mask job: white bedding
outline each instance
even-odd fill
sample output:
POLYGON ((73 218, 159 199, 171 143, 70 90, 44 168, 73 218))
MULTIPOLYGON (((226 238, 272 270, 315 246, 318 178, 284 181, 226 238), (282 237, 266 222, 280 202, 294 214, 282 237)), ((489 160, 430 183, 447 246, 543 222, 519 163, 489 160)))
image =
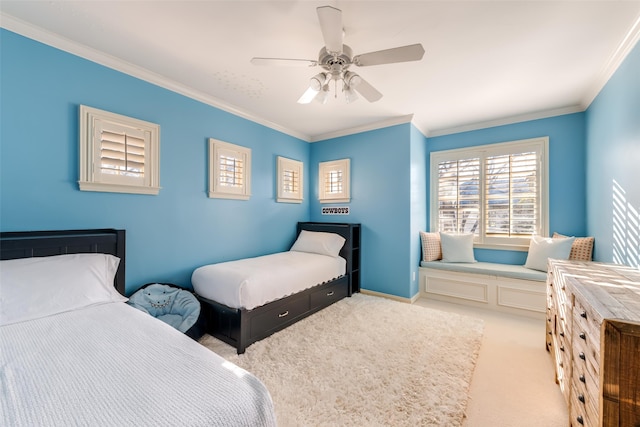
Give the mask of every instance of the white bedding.
POLYGON ((208 265, 196 269, 192 275, 192 284, 196 293, 201 296, 233 308, 244 308, 249 310, 267 303, 344 275, 346 271, 346 261, 341 257, 334 257, 304 252, 289 251, 257 257, 208 265))
POLYGON ((25 426, 246 426, 276 426, 271 397, 262 383, 252 375, 225 360, 166 324, 121 302, 100 305, 0 327, 0 374, 1 386, 0 426, 25 426))

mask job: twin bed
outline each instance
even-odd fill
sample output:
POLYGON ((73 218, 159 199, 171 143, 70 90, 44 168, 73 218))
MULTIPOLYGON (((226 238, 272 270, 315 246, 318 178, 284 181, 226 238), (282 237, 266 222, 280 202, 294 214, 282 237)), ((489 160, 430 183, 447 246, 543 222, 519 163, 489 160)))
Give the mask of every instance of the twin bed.
MULTIPOLYGON (((37 232, 2 232, 0 238, 0 303, 0 376, 1 382, 0 425, 23 426, 81 425, 138 426, 183 425, 276 426, 274 409, 269 392, 257 378, 220 357, 170 326, 126 304, 125 291, 125 230, 92 230, 37 232)), ((359 253, 360 227, 356 224, 298 223, 298 240, 290 253, 260 260, 252 267, 239 267, 250 275, 242 278, 222 264, 223 276, 244 283, 235 291, 215 290, 220 276, 214 267, 204 266, 194 272, 193 284, 199 292, 208 332, 236 347, 239 354, 249 345, 359 290, 359 253), (291 267, 326 250, 332 255, 318 254, 329 262, 308 276, 291 267), (261 279, 272 274, 284 287, 277 292, 261 279), (337 250, 337 234, 344 243, 337 250), (273 262, 280 256, 280 269, 273 262), (334 234, 327 241, 325 233, 334 234)))
POLYGON ((301 222, 297 224, 297 238, 290 251, 259 257, 204 266, 195 270, 192 276, 192 285, 202 304, 208 333, 236 348, 238 354, 242 354, 249 345, 274 333, 347 296, 360 291, 359 264, 360 266, 360 224, 301 222))

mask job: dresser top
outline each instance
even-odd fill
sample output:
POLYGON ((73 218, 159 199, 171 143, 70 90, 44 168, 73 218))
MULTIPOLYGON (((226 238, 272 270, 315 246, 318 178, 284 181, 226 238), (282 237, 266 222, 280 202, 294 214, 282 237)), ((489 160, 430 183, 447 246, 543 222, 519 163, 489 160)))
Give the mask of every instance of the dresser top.
POLYGON ((557 277, 561 276, 566 287, 594 309, 601 319, 619 319, 640 322, 640 270, 628 266, 606 263, 579 261, 549 260, 550 269, 557 277))

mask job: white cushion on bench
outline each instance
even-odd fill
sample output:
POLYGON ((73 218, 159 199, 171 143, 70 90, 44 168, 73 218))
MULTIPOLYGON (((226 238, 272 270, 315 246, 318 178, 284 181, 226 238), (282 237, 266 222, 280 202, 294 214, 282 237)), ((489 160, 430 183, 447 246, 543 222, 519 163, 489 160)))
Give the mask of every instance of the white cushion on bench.
POLYGON ((482 274, 503 277, 544 282, 546 281, 547 275, 545 272, 538 271, 527 268, 521 265, 514 265, 484 262, 468 263, 450 263, 439 261, 423 261, 420 263, 421 267, 476 274, 482 274))

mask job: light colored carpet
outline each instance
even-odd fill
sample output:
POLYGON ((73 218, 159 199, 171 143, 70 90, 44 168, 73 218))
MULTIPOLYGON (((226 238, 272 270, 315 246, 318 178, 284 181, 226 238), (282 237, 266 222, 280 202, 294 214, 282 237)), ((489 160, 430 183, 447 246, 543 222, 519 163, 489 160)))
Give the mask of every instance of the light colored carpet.
POLYGON ((439 311, 363 294, 354 294, 272 336, 248 347, 245 354, 238 356, 233 348, 208 335, 201 339, 201 343, 235 364, 254 374, 264 382, 272 395, 279 426, 363 425, 372 426, 460 426, 463 422, 470 382, 479 350, 483 331, 483 321, 471 317, 439 311))

